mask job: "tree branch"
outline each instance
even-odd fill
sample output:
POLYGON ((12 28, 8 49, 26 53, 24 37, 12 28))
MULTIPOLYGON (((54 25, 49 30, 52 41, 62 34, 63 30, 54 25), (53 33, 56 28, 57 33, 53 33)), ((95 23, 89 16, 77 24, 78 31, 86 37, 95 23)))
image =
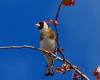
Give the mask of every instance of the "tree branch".
POLYGON ((58 60, 64 63, 65 64, 70 65, 72 70, 73 70, 79 74, 80 76, 81 74, 81 77, 85 80, 91 80, 89 78, 78 69, 78 67, 72 64, 71 63, 71 62, 66 59, 64 60, 60 57, 49 51, 39 48, 37 48, 33 46, 23 45, 25 46, 0 46, 0 49, 18 49, 27 48, 34 49, 34 50, 43 52, 43 51, 47 53, 52 55, 53 56, 58 60))
MULTIPOLYGON (((65 58, 63 54, 62 51, 60 51, 59 47, 60 49, 59 39, 59 35, 57 27, 57 25, 55 25, 55 31, 56 37, 57 49, 59 53, 60 53, 63 58, 64 61, 65 58)), ((58 21, 59 14, 62 6, 62 0, 61 2, 58 6, 58 9, 55 17, 55 21, 58 21)))

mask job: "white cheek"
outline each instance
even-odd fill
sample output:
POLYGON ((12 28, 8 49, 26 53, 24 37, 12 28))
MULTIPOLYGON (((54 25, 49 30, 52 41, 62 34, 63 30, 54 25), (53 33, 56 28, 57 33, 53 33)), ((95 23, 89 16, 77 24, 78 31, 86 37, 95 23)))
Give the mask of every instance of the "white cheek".
POLYGON ((98 66, 97 71, 100 72, 100 67, 99 68, 98 66))

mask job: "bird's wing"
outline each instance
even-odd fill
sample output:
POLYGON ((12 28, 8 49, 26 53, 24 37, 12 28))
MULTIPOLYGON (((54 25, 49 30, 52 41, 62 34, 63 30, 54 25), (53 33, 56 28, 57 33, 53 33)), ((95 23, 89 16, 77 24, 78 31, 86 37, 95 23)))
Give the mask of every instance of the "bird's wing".
POLYGON ((50 29, 52 28, 49 28, 49 29, 40 33, 40 40, 43 40, 43 37, 46 36, 50 39, 56 39, 55 33, 50 29))
POLYGON ((51 39, 55 39, 56 37, 55 38, 55 34, 51 29, 50 27, 48 30, 48 38, 51 39))

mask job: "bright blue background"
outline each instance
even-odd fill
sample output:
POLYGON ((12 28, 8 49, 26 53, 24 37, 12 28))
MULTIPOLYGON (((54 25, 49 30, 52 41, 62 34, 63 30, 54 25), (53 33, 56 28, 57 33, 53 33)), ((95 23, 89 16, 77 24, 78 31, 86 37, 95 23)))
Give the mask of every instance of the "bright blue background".
MULTIPOLYGON (((64 47, 65 51, 65 56, 74 64, 75 64, 81 68, 81 71, 85 72, 90 78, 92 80, 96 78, 92 75, 92 71, 100 64, 100 0, 76 0, 76 5, 72 7, 63 7, 63 8, 60 13, 59 24, 58 28, 59 30, 59 34, 61 46, 64 47)), ((37 29, 34 25, 35 23, 39 21, 46 20, 49 18, 53 18, 54 19, 55 14, 57 10, 57 6, 60 2, 60 0, 0 0, 0 46, 11 45, 33 45, 39 47, 39 33, 37 29)), ((59 80, 57 79, 62 80, 68 79, 66 80, 72 80, 71 77, 71 72, 65 73, 67 74, 63 76, 58 73, 57 73, 52 77, 45 77, 44 74, 45 65, 45 61, 43 57, 39 52, 29 49, 9 49, 3 50, 5 49, 0 49, 0 80, 59 80)))

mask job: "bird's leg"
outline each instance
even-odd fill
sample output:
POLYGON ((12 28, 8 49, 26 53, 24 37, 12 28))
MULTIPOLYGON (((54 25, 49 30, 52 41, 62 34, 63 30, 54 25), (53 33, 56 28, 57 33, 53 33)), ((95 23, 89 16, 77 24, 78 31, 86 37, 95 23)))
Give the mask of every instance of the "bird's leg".
MULTIPOLYGON (((55 52, 49 51, 47 51, 49 52, 44 55, 46 59, 47 63, 46 70, 45 71, 45 75, 48 76, 52 76, 54 74, 53 67, 53 62, 55 58, 55 57, 52 56, 53 52, 55 55, 55 52), (51 57, 51 58, 50 59, 50 57, 51 57)), ((42 50, 45 54, 45 50, 47 49, 42 48, 42 50)))
POLYGON ((53 61, 52 63, 46 66, 46 70, 45 75, 48 76, 53 76, 54 74, 53 65, 53 61))

